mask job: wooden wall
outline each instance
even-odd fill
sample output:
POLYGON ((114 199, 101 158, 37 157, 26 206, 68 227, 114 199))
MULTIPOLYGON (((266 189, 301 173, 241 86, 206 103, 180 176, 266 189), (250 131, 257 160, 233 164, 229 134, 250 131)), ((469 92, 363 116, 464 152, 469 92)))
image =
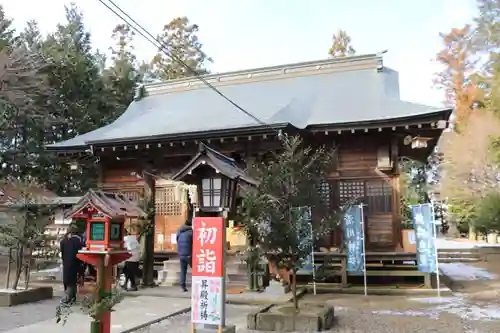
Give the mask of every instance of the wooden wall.
POLYGON ((379 158, 378 154, 380 147, 391 147, 391 137, 380 135, 359 135, 351 135, 339 136, 337 140, 337 159, 330 176, 333 189, 336 193, 336 204, 340 204, 352 198, 359 198, 363 200, 365 217, 365 234, 368 249, 372 250, 394 248, 399 241, 400 235, 397 227, 399 223, 399 202, 398 177, 390 170, 380 170, 377 166, 379 158))
MULTIPOLYGON (((176 233, 182 224, 184 224, 187 214, 187 205, 183 203, 176 187, 170 184, 162 184, 160 180, 156 185, 155 202, 156 209, 155 224, 155 251, 164 251, 173 249, 173 245, 171 242, 171 235, 176 233)), ((144 182, 133 174, 135 169, 129 168, 104 169, 101 176, 100 186, 104 189, 112 192, 121 193, 138 202, 140 202, 143 196, 144 182)), ((133 229, 132 225, 136 221, 127 221, 129 229, 133 229)))
MULTIPOLYGON (((397 149, 393 145, 393 136, 381 133, 361 133, 357 132, 353 134, 344 134, 333 137, 328 135, 322 138, 315 136, 310 138, 312 144, 321 144, 335 141, 337 149, 337 155, 329 177, 329 181, 321 188, 322 194, 327 195, 333 209, 352 197, 361 198, 365 204, 365 217, 367 248, 371 250, 381 250, 394 249, 400 241, 399 188, 398 176, 392 169, 380 170, 377 166, 379 158, 379 148, 384 147, 389 149, 393 159, 397 161, 397 149)), ((171 248, 170 236, 185 222, 186 214, 186 209, 185 205, 173 199, 174 190, 162 185, 157 184, 156 193, 156 233, 164 236, 157 237, 156 250, 167 250, 171 248)), ((135 174, 138 170, 133 161, 115 161, 102 171, 101 186, 110 190, 123 193, 137 201, 141 198, 144 184, 135 174)), ((172 170, 182 166, 189 159, 189 155, 177 158, 173 157, 156 166, 157 170, 172 170)), ((319 246, 328 247, 341 247, 343 233, 340 227, 331 236, 324 239, 319 246)), ((275 142, 275 148, 279 148, 279 143, 275 142)), ((245 159, 250 160, 248 153, 245 159)))

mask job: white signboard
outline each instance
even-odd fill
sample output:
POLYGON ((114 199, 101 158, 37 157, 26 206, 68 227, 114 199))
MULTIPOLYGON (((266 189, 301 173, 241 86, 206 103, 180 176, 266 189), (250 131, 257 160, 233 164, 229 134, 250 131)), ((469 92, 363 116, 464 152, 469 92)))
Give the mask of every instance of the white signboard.
POLYGON ((192 276, 192 302, 191 319, 193 323, 217 325, 221 325, 221 319, 223 310, 224 302, 223 298, 221 296, 223 282, 221 277, 212 277, 192 276))

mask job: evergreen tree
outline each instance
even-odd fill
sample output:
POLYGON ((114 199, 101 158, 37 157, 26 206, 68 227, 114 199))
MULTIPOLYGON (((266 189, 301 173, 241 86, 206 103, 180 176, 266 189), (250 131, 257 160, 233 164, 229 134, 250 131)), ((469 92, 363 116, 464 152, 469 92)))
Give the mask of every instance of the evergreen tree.
POLYGON ((482 50, 494 51, 498 52, 498 48, 500 44, 500 0, 477 0, 479 15, 475 18, 476 28, 476 41, 482 50))
POLYGON ((481 75, 482 85, 485 90, 485 106, 500 116, 500 19, 500 0, 477 0, 478 6, 479 14, 475 21, 477 26, 474 37, 476 49, 482 54, 486 54, 488 60, 485 65, 481 75))
MULTIPOLYGON (((101 127, 108 124, 115 119, 117 113, 109 91, 101 74, 101 70, 96 54, 92 52, 90 35, 85 28, 82 14, 75 5, 66 6, 66 22, 58 25, 56 31, 48 36, 43 45, 43 55, 52 61, 53 69, 49 76, 49 82, 55 91, 54 97, 51 103, 51 111, 55 118, 61 120, 53 126, 45 139, 45 143, 54 143, 69 139, 101 127)), ((60 194, 79 194, 96 185, 97 174, 94 160, 91 158, 80 160, 81 168, 77 171, 71 171, 67 165, 50 159, 45 160, 41 166, 47 170, 40 178, 52 190, 60 194)))
POLYGON ((114 47, 110 47, 112 65, 104 71, 104 78, 108 89, 112 95, 114 106, 116 113, 113 118, 116 118, 124 112, 133 99, 137 83, 141 81, 143 75, 141 75, 132 44, 135 33, 129 26, 122 24, 116 26, 111 36, 116 43, 114 47))
POLYGON ((5 14, 5 12, 2 5, 0 3, 0 51, 4 50, 6 47, 11 46, 14 40, 15 34, 15 30, 12 26, 12 20, 7 18, 5 14))
POLYGON ((340 30, 333 36, 332 45, 328 52, 330 56, 335 57, 341 57, 354 55, 356 51, 351 44, 351 38, 345 30, 340 30))
POLYGON ((43 152, 43 146, 37 141, 43 134, 44 129, 52 122, 53 118, 48 109, 48 102, 53 94, 49 86, 45 72, 47 65, 40 53, 36 49, 31 50, 29 45, 19 38, 14 38, 9 45, 5 46, 0 52, 0 108, 2 125, 0 129, 0 162, 2 166, 0 174, 4 180, 8 175, 16 179, 27 176, 33 176, 33 171, 38 169, 37 159, 43 152))
POLYGON ((239 220, 243 222, 247 232, 256 245, 248 251, 253 253, 258 249, 274 267, 287 269, 292 275, 292 287, 295 308, 299 307, 295 292, 295 273, 311 253, 313 244, 306 239, 312 227, 315 240, 329 234, 340 222, 340 212, 332 212, 327 199, 320 194, 319 189, 326 180, 330 171, 333 153, 321 147, 314 149, 310 147, 304 147, 302 141, 299 137, 290 137, 284 136, 282 152, 278 154, 269 162, 264 162, 253 166, 250 173, 260 182, 256 188, 246 190, 243 194, 239 220), (312 219, 307 216, 312 214, 312 219))
MULTIPOLYGON (((202 49, 203 46, 199 40, 197 34, 199 27, 195 24, 190 24, 188 17, 177 17, 163 27, 163 32, 157 38, 161 43, 169 54, 182 61, 198 74, 204 74, 208 72, 206 65, 212 61, 202 49)), ((195 74, 161 51, 153 58, 151 66, 153 78, 164 80, 174 79, 192 76, 195 74)))

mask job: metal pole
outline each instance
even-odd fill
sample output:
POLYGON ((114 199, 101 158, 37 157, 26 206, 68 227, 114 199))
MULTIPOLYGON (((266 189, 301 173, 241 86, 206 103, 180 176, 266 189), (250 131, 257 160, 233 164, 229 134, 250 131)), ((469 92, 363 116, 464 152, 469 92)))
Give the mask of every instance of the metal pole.
POLYGON ((365 236, 364 220, 364 216, 363 203, 359 205, 361 211, 360 214, 361 222, 360 220, 362 234, 363 250, 362 257, 363 255, 363 264, 364 284, 364 295, 367 296, 367 282, 366 263, 366 255, 365 236))
POLYGON ((431 200, 431 205, 432 223, 432 227, 433 231, 432 236, 434 248, 434 252, 436 263, 436 277, 437 289, 438 297, 440 297, 440 282, 439 263, 438 250, 436 244, 437 233, 436 231, 434 205, 432 201, 431 200))
MULTIPOLYGON (((194 288, 193 279, 193 275, 191 278, 191 286, 192 290, 191 294, 191 310, 193 314, 193 308, 192 310, 193 302, 193 292, 194 288)), ((196 333, 196 324, 191 320, 191 327, 190 332, 192 333, 196 333)), ((198 210, 193 207, 192 224, 195 218, 197 214, 196 214, 198 210)), ((194 263, 192 263, 192 267, 194 267, 194 263)), ((194 229, 193 231, 193 238, 194 236, 194 229)), ((191 257, 194 258, 194 257, 195 256, 191 257)), ((191 269, 192 271, 192 268, 191 269)))
POLYGON ((226 272, 227 252, 226 227, 227 212, 222 212, 221 216, 224 218, 224 227, 222 233, 222 237, 224 253, 223 257, 222 266, 222 273, 221 296, 221 300, 222 304, 221 309, 221 321, 219 327, 219 333, 221 333, 226 326, 225 318, 226 316, 226 272))

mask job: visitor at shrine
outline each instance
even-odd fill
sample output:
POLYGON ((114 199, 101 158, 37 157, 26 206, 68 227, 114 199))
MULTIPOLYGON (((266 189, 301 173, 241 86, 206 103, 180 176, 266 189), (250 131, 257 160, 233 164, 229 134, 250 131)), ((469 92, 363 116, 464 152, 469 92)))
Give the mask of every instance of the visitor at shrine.
POLYGON ((65 296, 62 301, 64 303, 70 305, 76 300, 76 296, 78 284, 82 285, 85 266, 81 260, 77 258, 78 251, 82 248, 82 239, 79 233, 79 228, 73 224, 69 226, 69 231, 60 243, 60 249, 63 267, 63 283, 65 294, 65 296))
POLYGON ((140 252, 140 245, 138 241, 136 236, 130 234, 126 229, 125 231, 124 244, 126 249, 131 253, 131 257, 126 260, 123 272, 125 276, 125 281, 121 288, 131 291, 137 291, 136 276, 138 275, 139 267, 139 263, 141 255, 140 252), (130 288, 128 288, 128 284, 130 281, 130 288))
POLYGON ((192 261, 192 255, 193 235, 192 224, 191 219, 188 218, 184 225, 179 229, 176 236, 178 253, 180 260, 180 282, 181 288, 184 292, 188 291, 186 284, 186 278, 188 266, 191 267, 192 261))

